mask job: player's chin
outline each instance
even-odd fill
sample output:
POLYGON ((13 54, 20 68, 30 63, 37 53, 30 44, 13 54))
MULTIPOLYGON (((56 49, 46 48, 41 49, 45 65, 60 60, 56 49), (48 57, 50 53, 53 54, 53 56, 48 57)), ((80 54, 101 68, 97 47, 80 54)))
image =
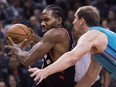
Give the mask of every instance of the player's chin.
POLYGON ((42 29, 42 32, 45 33, 47 32, 47 29, 42 29))

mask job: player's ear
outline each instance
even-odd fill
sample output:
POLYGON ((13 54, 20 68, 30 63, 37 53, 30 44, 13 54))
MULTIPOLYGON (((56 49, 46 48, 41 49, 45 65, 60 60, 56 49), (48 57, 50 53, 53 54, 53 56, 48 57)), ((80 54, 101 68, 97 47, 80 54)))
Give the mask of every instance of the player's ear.
POLYGON ((60 17, 57 19, 61 22, 62 22, 62 18, 60 17))
POLYGON ((80 21, 80 25, 81 25, 85 22, 84 18, 81 18, 80 21))
POLYGON ((60 17, 57 18, 57 23, 60 24, 62 23, 62 18, 60 17))

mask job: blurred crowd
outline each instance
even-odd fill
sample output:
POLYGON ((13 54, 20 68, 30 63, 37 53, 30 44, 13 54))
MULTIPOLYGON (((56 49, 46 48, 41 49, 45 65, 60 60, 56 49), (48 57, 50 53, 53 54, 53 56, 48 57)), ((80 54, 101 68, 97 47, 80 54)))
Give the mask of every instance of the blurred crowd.
MULTIPOLYGON (((33 78, 31 78, 29 77, 30 73, 27 71, 27 67, 26 67, 22 65, 14 58, 8 55, 9 50, 4 48, 5 43, 6 45, 5 39, 6 39, 5 35, 8 28, 13 24, 17 23, 21 23, 27 25, 27 26, 32 28, 35 32, 35 33, 41 37, 42 37, 43 33, 41 31, 40 20, 40 16, 42 11, 46 6, 51 4, 55 4, 61 7, 65 12, 65 16, 64 25, 69 32, 71 32, 72 28, 72 23, 74 18, 74 14, 77 9, 81 6, 87 5, 91 5, 96 7, 98 8, 100 13, 101 19, 100 25, 115 32, 116 32, 116 0, 0 0, 0 84, 5 85, 0 87, 32 87, 33 82, 33 78)), ((41 66, 41 62, 39 60, 34 66, 40 67, 41 66)), ((116 87, 116 83, 115 86, 113 87, 116 87)))

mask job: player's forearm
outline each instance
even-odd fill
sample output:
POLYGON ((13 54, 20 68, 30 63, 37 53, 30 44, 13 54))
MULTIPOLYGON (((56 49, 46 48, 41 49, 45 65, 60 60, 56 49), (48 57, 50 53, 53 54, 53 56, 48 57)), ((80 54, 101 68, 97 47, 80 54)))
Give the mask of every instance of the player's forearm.
POLYGON ((94 72, 92 76, 92 74, 85 74, 83 78, 77 83, 75 87, 91 87, 95 82, 98 75, 98 73, 94 74, 94 72))
POLYGON ((16 54, 18 55, 15 55, 16 59, 22 64, 26 66, 27 66, 25 63, 25 61, 28 56, 28 52, 23 52, 21 51, 16 54))
POLYGON ((49 72, 48 73, 48 76, 57 72, 58 72, 62 71, 71 66, 75 64, 76 62, 77 61, 73 60, 74 59, 70 57, 72 57, 72 53, 68 52, 66 53, 55 62, 47 67, 46 66, 45 71, 49 72))
POLYGON ((37 42, 41 41, 42 38, 37 35, 35 35, 34 39, 34 43, 39 43, 37 42))
POLYGON ((85 77, 81 79, 82 80, 78 82, 75 86, 76 87, 91 87, 91 86, 95 81, 95 79, 90 76, 88 76, 86 75, 85 77))
POLYGON ((38 58, 36 54, 37 54, 39 53, 35 51, 37 50, 37 45, 34 45, 32 49, 26 53, 27 55, 26 57, 25 55, 24 65, 29 66, 33 65, 38 59, 39 57, 38 58))
POLYGON ((64 54, 55 62, 51 65, 44 69, 46 69, 46 70, 49 74, 50 75, 54 73, 59 72, 66 69, 71 66, 73 65, 81 58, 86 54, 87 54, 89 50, 90 49, 86 48, 88 46, 84 47, 84 44, 79 44, 81 45, 76 46, 73 50, 64 54), (84 50, 82 50, 83 47, 84 50))
POLYGON ((103 83, 104 87, 109 87, 111 83, 111 77, 107 71, 105 71, 104 74, 104 85, 103 83))
POLYGON ((100 71, 102 67, 93 59, 92 58, 91 63, 86 73, 83 77, 78 83, 75 87, 91 87, 91 86, 96 80, 97 76, 98 76, 100 71))

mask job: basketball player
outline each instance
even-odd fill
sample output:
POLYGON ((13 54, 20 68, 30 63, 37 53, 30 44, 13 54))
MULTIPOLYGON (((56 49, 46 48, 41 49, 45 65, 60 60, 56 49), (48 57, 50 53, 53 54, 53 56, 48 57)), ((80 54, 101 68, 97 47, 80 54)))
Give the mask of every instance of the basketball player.
MULTIPOLYGON (((35 45, 32 48, 29 52, 25 52, 21 51, 22 50, 17 47, 15 47, 15 44, 11 41, 14 47, 10 46, 12 47, 8 46, 10 47, 8 48, 15 49, 17 57, 18 60, 23 64, 27 66, 31 66, 33 64, 40 58, 44 56, 44 63, 42 68, 43 68, 51 64, 57 60, 61 55, 70 50, 71 50, 72 41, 70 36, 66 29, 64 29, 62 25, 63 23, 64 18, 64 14, 63 10, 59 7, 54 5, 49 5, 51 6, 47 6, 43 11, 41 15, 41 21, 42 31, 45 33, 43 37, 40 42, 39 42, 35 45)), ((39 87, 74 87, 74 80, 75 68, 76 67, 72 66, 66 70, 63 71, 52 75, 49 77, 43 80, 41 84, 39 84, 39 87)))
POLYGON ((112 78, 116 79, 116 39, 116 33, 113 32, 109 30, 107 30, 99 26, 100 17, 99 14, 98 10, 95 7, 91 6, 83 6, 78 9, 75 14, 75 18, 73 23, 75 28, 74 27, 75 31, 81 30, 80 31, 80 32, 82 31, 83 32, 81 37, 80 37, 76 46, 73 50, 65 53, 56 61, 54 63, 43 69, 31 68, 30 67, 29 71, 34 73, 30 76, 33 77, 35 77, 34 81, 38 81, 38 83, 39 83, 48 76, 54 73, 59 72, 69 67, 70 66, 74 65, 80 58, 89 52, 90 52, 92 56, 92 60, 87 72, 83 77, 78 83, 76 86, 77 87, 89 87, 93 84, 101 69, 101 66, 105 68, 110 74, 112 78))

